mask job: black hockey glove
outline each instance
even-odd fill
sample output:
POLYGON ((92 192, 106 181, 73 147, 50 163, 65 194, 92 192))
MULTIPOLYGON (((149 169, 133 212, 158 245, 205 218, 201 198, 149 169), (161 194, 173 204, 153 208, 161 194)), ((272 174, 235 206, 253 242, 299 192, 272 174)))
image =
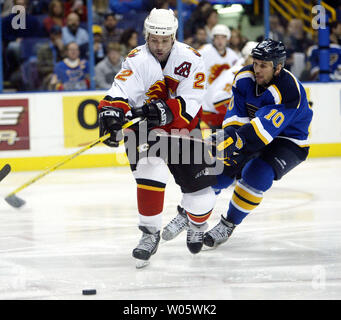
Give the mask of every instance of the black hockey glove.
POLYGON ((243 163, 247 156, 245 152, 245 142, 243 138, 238 134, 238 130, 232 127, 227 127, 224 129, 219 131, 216 135, 215 140, 216 144, 217 159, 223 161, 226 166, 236 167, 243 163))
POLYGON ((99 120, 100 136, 103 136, 109 133, 112 135, 106 140, 103 143, 110 147, 119 147, 119 141, 123 139, 122 128, 123 123, 124 125, 125 116, 124 111, 119 108, 107 106, 103 106, 99 113, 99 120))
POLYGON ((141 107, 135 108, 132 109, 132 113, 133 117, 145 117, 147 120, 148 128, 158 127, 166 125, 173 121, 173 114, 167 103, 160 99, 158 99, 146 104, 141 107))

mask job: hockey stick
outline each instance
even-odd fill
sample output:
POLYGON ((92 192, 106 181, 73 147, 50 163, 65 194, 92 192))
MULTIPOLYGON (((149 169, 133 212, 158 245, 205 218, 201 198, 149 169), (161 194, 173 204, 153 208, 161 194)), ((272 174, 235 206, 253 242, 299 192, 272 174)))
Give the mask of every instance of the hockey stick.
MULTIPOLYGON (((37 176, 23 184, 5 197, 6 202, 13 207, 18 208, 22 207, 26 202, 15 194, 32 184, 46 175, 52 172, 61 166, 75 158, 87 150, 106 140, 110 137, 111 133, 109 133, 95 140, 78 151, 64 158, 63 160, 49 168, 37 176)), ((144 118, 138 117, 128 122, 122 126, 122 130, 129 127, 142 120, 144 118)))
POLYGON ((202 143, 207 145, 216 146, 216 143, 214 142, 202 139, 193 137, 192 136, 182 135, 169 134, 165 132, 157 132, 156 135, 160 137, 163 137, 181 139, 196 142, 202 143))
POLYGON ((11 170, 11 166, 9 164, 5 164, 3 168, 0 171, 0 182, 9 174, 11 170))

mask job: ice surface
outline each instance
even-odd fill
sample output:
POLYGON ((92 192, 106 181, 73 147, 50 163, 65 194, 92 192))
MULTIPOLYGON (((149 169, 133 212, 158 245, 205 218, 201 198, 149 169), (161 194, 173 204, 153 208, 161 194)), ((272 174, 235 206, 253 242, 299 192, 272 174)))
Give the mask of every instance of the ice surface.
MULTIPOLYGON (((186 248, 186 233, 169 242, 162 242, 157 253, 152 257, 150 265, 143 269, 136 269, 131 253, 140 238, 140 232, 137 228, 136 189, 133 177, 128 167, 72 170, 57 170, 17 194, 28 202, 19 210, 10 207, 4 200, 0 202, 0 299, 107 299, 124 300, 147 299, 153 300, 178 299, 341 299, 341 158, 310 159, 291 172, 280 181, 274 183, 273 188, 266 193, 260 206, 245 219, 225 244, 214 250, 206 250, 194 256, 186 248), (97 296, 82 296, 82 289, 97 289, 97 296)), ((167 186, 163 226, 176 214, 176 208, 181 198, 181 192, 171 177, 167 186)), ((3 198, 9 193, 39 173, 37 172, 12 172, 0 185, 0 194, 3 198)), ((218 222, 220 214, 226 210, 233 188, 229 187, 219 196, 214 212, 209 220, 210 228, 218 222)))

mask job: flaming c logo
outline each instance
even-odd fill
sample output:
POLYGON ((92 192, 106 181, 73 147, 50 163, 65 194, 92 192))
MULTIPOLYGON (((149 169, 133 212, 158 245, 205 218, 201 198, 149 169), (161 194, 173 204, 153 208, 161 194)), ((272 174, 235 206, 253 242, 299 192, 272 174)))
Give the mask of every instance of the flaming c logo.
POLYGON ((156 82, 149 88, 149 89, 146 94, 146 95, 150 98, 146 101, 149 102, 155 99, 161 99, 166 100, 168 97, 168 93, 166 85, 164 80, 160 80, 156 82))
POLYGON ((219 65, 221 64, 214 64, 210 69, 210 74, 208 79, 208 83, 211 84, 221 73, 224 70, 230 69, 230 65, 229 64, 225 64, 219 65))

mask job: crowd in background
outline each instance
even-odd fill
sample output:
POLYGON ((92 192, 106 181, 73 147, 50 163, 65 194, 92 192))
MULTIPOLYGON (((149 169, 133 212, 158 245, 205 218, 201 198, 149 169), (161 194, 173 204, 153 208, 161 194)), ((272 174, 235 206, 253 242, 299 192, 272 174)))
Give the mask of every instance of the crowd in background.
MULTIPOLYGON (((90 88, 89 66, 89 41, 86 0, 41 0, 37 1, 19 0, 5 0, 2 4, 3 77, 5 90, 22 91, 73 90, 81 90, 90 88), (13 27, 13 20, 18 14, 11 9, 16 5, 25 7, 25 29, 13 27)), ((143 28, 143 21, 152 8, 172 8, 176 13, 176 0, 132 0, 124 2, 117 0, 93 0, 93 23, 92 27, 95 70, 95 84, 97 89, 109 89, 116 74, 119 70, 124 57, 136 46, 144 43, 143 28)), ((302 20, 294 19, 289 22, 276 15, 270 15, 270 38, 283 41, 287 49, 288 55, 286 68, 290 70, 302 81, 313 81, 318 79, 318 54, 317 39, 304 32, 302 20)), ((209 1, 197 1, 183 0, 184 41, 196 49, 212 41, 211 30, 218 22, 218 13, 209 1)), ((332 80, 341 80, 341 21, 340 17, 341 0, 330 3, 338 10, 338 19, 330 25, 331 75, 332 80)), ((241 30, 230 26, 231 32, 229 45, 239 56, 245 43, 250 40, 260 41, 264 37, 249 40, 241 30)))

